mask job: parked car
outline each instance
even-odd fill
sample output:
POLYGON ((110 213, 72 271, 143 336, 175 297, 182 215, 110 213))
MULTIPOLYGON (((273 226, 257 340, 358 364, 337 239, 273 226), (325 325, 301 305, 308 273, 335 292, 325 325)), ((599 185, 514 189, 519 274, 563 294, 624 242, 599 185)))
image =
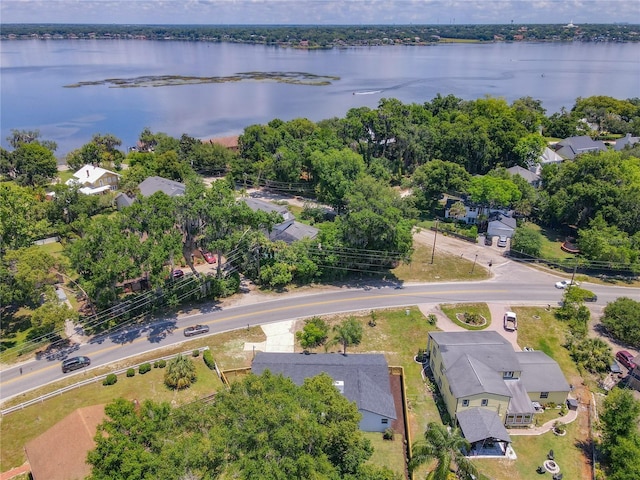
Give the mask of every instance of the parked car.
POLYGON ((184 333, 185 336, 188 337, 206 333, 210 332, 209 331, 209 326, 205 325, 201 325, 199 324, 189 327, 185 328, 184 333))
POLYGON ((485 245, 490 246, 494 245, 493 244, 493 237, 489 235, 486 235, 484 241, 485 245))
POLYGON ((587 295, 589 296, 584 297, 584 301, 587 302, 597 302, 598 296, 594 294, 587 295))
POLYGON ((630 370, 634 369, 636 365, 633 361, 634 355, 629 352, 625 350, 621 350, 623 351, 618 351, 616 354, 616 359, 623 365, 630 370))
POLYGON ((508 240, 506 236, 499 236, 499 238, 497 244, 498 247, 505 247, 507 246, 507 242, 508 240))
POLYGON ((621 374, 622 372, 622 370, 620 366, 616 360, 612 360, 610 366, 610 372, 613 374, 621 374))
POLYGON ((559 289, 565 289, 571 286, 577 286, 581 285, 578 282, 569 280, 563 280, 555 283, 555 287, 559 289))
POLYGON ((85 356, 78 356, 67 359, 62 362, 62 372, 65 373, 85 367, 91 364, 89 357, 85 356))
POLYGON ((207 252, 201 251, 201 253, 206 262, 210 264, 216 263, 216 258, 214 254, 210 252, 207 252))
POLYGON ((179 269, 174 269, 172 272, 172 276, 175 280, 176 279, 184 277, 184 271, 183 271, 179 269))

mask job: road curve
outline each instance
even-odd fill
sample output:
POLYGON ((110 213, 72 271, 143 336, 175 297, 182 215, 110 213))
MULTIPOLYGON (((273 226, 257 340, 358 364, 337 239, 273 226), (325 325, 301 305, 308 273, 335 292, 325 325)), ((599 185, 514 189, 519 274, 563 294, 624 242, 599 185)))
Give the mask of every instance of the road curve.
MULTIPOLYGON (((106 335, 94 337, 71 352, 67 356, 86 355, 92 358, 92 368, 151 351, 155 349, 181 343, 187 340, 181 332, 184 327, 198 323, 209 325, 210 335, 240 328, 313 316, 391 307, 398 307, 429 303, 496 302, 514 305, 557 305, 562 298, 562 291, 553 286, 558 277, 511 263, 494 266, 494 272, 501 267, 508 267, 490 280, 479 282, 457 282, 396 285, 388 283, 358 288, 347 287, 303 295, 292 296, 288 295, 247 305, 205 309, 194 315, 159 319, 150 324, 125 329, 106 335)), ((32 360, 0 371, 0 402, 73 374, 62 374, 59 364, 64 355, 57 358, 32 360)), ((588 285, 598 296, 598 305, 603 306, 621 296, 638 297, 638 290, 634 288, 588 285)))

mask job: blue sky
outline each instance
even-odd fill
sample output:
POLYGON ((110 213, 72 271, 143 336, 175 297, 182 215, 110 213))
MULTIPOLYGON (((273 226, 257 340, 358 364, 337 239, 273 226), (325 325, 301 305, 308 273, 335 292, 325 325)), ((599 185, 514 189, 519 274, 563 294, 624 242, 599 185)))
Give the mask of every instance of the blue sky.
POLYGON ((89 23, 142 24, 432 24, 533 23, 613 23, 617 22, 640 23, 640 1, 636 0, 1 0, 0 5, 0 23, 89 23))

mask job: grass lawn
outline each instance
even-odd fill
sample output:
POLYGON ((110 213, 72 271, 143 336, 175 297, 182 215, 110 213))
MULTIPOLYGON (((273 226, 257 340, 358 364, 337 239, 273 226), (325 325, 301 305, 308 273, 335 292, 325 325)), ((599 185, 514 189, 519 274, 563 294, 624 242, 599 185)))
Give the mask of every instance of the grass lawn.
POLYGON ((222 384, 215 372, 208 370, 201 357, 193 358, 197 371, 197 381, 188 389, 181 391, 171 390, 164 385, 163 378, 165 369, 155 368, 143 375, 137 374, 129 378, 124 374, 119 375, 117 384, 104 387, 100 381, 95 383, 52 398, 41 404, 34 405, 23 410, 4 416, 0 428, 2 439, 2 447, 0 457, 0 472, 23 464, 26 459, 23 448, 25 444, 42 433, 78 408, 107 403, 117 398, 142 401, 147 399, 170 402, 174 406, 184 404, 209 395, 222 388, 222 384))
POLYGON ((75 172, 72 170, 63 170, 65 171, 60 171, 58 172, 58 176, 61 182, 62 183, 66 183, 66 181, 73 177, 73 176, 75 172))
POLYGON ((369 439, 374 449, 374 455, 366 462, 381 467, 386 467, 399 474, 404 475, 405 468, 404 459, 404 449, 402 437, 395 436, 393 440, 383 440, 383 433, 375 432, 363 432, 365 437, 369 439))
POLYGON ((565 479, 579 479, 583 478, 582 462, 580 458, 582 454, 579 449, 580 439, 576 437, 577 425, 573 423, 567 426, 567 434, 562 437, 557 436, 550 432, 537 436, 512 436, 512 445, 518 457, 517 460, 488 460, 474 459, 475 463, 482 472, 489 477, 496 480, 533 480, 546 477, 551 478, 550 474, 542 476, 536 472, 537 467, 541 465, 547 459, 546 455, 550 450, 554 450, 554 458, 560 468, 565 479))
POLYGON ((541 257, 551 259, 570 259, 575 257, 575 255, 566 252, 561 249, 561 245, 565 241, 566 235, 551 229, 543 227, 527 221, 518 227, 539 232, 542 236, 542 240, 541 257))
POLYGON ((64 246, 59 242, 52 242, 42 245, 38 245, 38 248, 44 252, 49 254, 55 257, 61 257, 64 246))
POLYGON ((434 258, 434 263, 431 264, 432 248, 418 243, 414 243, 414 251, 411 262, 408 264, 402 263, 390 272, 399 280, 407 282, 463 281, 482 280, 490 278, 489 271, 484 267, 464 258, 439 252, 434 258))
MULTIPOLYGON (((414 442, 416 435, 421 435, 430 421, 440 421, 440 416, 427 385, 422 379, 421 372, 421 365, 415 362, 414 358, 420 348, 425 348, 429 331, 433 331, 435 327, 429 325, 426 319, 417 307, 411 307, 407 316, 406 309, 375 310, 376 327, 372 327, 368 325, 371 316, 370 312, 352 315, 363 324, 363 337, 360 345, 347 348, 347 353, 384 353, 389 366, 402 366, 404 370, 408 402, 410 426, 414 442)), ((336 325, 341 321, 351 315, 339 315, 324 318, 330 326, 336 325)), ((334 346, 329 351, 340 352, 340 346, 334 346)), ((302 350, 296 345, 297 350, 302 350)))
POLYGON ((527 346, 544 352, 557 362, 569 383, 575 385, 581 384, 582 378, 569 354, 568 350, 563 347, 568 330, 567 325, 556 320, 553 311, 548 311, 544 308, 536 307, 513 307, 518 317, 518 342, 521 348, 527 346))
POLYGON ((488 305, 485 303, 463 303, 461 304, 443 304, 439 307, 447 316, 451 320, 456 324, 468 330, 482 330, 487 328, 491 323, 491 317, 488 305), (485 318, 487 323, 483 325, 471 325, 459 320, 457 314, 465 314, 463 313, 476 314, 485 318))

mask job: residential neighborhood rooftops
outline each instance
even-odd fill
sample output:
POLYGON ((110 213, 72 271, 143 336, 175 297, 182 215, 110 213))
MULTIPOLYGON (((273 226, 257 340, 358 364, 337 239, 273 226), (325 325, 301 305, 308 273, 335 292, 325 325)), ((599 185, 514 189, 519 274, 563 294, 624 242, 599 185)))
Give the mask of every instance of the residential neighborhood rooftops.
POLYGON ((603 141, 594 141, 589 135, 570 137, 558 142, 556 152, 563 157, 569 159, 573 159, 578 155, 584 153, 598 151, 606 151, 606 147, 603 141))
POLYGON ((184 195, 186 186, 179 182, 157 176, 153 176, 147 178, 139 184, 140 193, 144 196, 150 196, 159 191, 161 191, 171 197, 184 195))
POLYGON ((548 391, 569 391, 569 386, 557 362, 540 350, 530 352, 515 352, 521 368, 521 379, 527 391, 539 392, 548 391))
POLYGON ((292 379, 294 383, 301 385, 305 379, 326 373, 336 382, 342 382, 343 393, 347 399, 355 402, 360 410, 366 410, 392 419, 396 418, 395 404, 390 389, 388 365, 383 354, 352 354, 348 355, 334 354, 310 354, 257 352, 252 364, 252 372, 258 374, 266 370, 283 375, 292 379))
POLYGON ((72 178, 67 181, 67 184, 78 183, 83 185, 88 184, 93 184, 98 181, 101 177, 107 173, 118 176, 119 178, 119 174, 105 169, 104 168, 91 165, 85 165, 74 173, 72 178))
POLYGON ((502 441, 511 442, 511 439, 505 427, 499 417, 492 411, 477 407, 458 412, 456 417, 465 438, 471 443, 477 442, 489 438, 491 438, 502 441))

